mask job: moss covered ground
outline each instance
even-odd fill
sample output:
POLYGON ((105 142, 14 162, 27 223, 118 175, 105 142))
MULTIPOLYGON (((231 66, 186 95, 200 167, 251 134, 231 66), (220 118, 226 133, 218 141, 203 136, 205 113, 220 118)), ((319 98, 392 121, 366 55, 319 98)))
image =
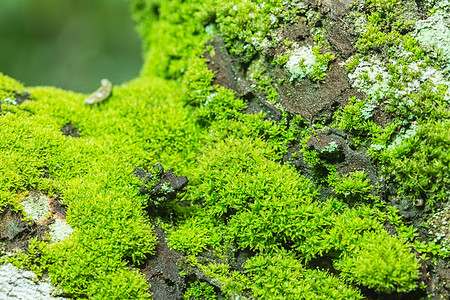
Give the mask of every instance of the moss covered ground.
MULTIPOLYGON (((355 2, 347 17, 354 21, 358 37, 352 57, 343 60, 352 87, 367 95, 364 99, 353 98, 333 114, 330 121, 309 120, 285 110, 277 92, 283 82, 311 81, 318 86, 326 81, 329 64, 338 57, 327 44, 318 4, 314 1, 249 0, 245 1, 183 0, 129 0, 130 10, 143 41, 144 65, 138 78, 113 89, 111 97, 96 105, 83 105, 84 95, 49 87, 27 87, 4 75, 0 75, 0 208, 22 210, 21 202, 29 192, 38 190, 50 197, 59 195, 68 209, 66 222, 75 230, 70 237, 57 243, 33 239, 27 249, 14 256, 5 256, 1 259, 49 276, 53 284, 70 297, 100 299, 149 299, 151 290, 139 268, 145 260, 155 254, 156 237, 153 229, 155 224, 166 229, 168 246, 184 255, 183 273, 195 269, 209 279, 186 285, 185 299, 215 299, 220 296, 235 299, 362 299, 366 297, 426 297, 422 268, 424 261, 449 257, 448 251, 426 235, 419 236, 417 224, 405 220, 390 198, 402 199, 431 213, 448 205, 450 180, 449 169, 449 95, 446 69, 450 63, 445 51, 420 41, 415 19, 409 12, 411 0, 368 0, 355 2), (245 113, 251 103, 230 89, 215 84, 204 53, 215 56, 210 40, 222 35, 227 52, 244 66, 264 55, 266 65, 286 68, 285 78, 271 78, 264 70, 254 77, 255 87, 280 113, 280 120, 269 119, 265 113, 245 113), (369 179, 363 169, 345 173, 327 158, 340 151, 338 145, 331 143, 320 151, 308 146, 308 141, 329 127, 341 128, 350 138, 352 147, 366 152, 380 174, 377 180, 369 179), (134 174, 136 167, 151 171, 156 162, 189 179, 188 190, 182 198, 156 204, 138 191, 142 184, 134 174), (303 20, 311 27, 311 67, 301 55, 301 45, 276 38, 276 29, 303 20), (294 158, 299 154, 313 171, 307 176, 286 159, 286 154, 294 158), (377 123, 372 113, 381 106, 389 117, 389 122, 377 123), (67 124, 77 127, 80 137, 62 135, 61 128, 67 124), (164 216, 148 215, 148 210, 157 205, 164 206, 164 216), (266 48, 286 47, 286 54, 267 54, 266 48), (390 196, 382 196, 380 185, 386 182, 392 189, 390 196), (236 258, 243 253, 249 258, 236 268, 236 258), (331 190, 332 194, 323 195, 323 188, 331 190), (295 145, 299 150, 293 154, 290 149, 295 145), (30 98, 19 105, 17 99, 30 98), (179 199, 190 204, 180 206, 179 199)), ((444 10, 437 6, 430 16, 444 10)), ((443 246, 448 244, 444 233, 443 246)))

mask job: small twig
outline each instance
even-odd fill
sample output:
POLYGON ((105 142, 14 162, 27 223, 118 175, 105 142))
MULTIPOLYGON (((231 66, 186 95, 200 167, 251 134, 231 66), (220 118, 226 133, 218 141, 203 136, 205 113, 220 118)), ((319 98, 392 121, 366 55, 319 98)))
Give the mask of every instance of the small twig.
POLYGON ((88 97, 84 99, 84 104, 91 104, 98 103, 104 100, 110 96, 112 89, 112 83, 107 79, 102 79, 101 82, 101 87, 98 89, 88 97))

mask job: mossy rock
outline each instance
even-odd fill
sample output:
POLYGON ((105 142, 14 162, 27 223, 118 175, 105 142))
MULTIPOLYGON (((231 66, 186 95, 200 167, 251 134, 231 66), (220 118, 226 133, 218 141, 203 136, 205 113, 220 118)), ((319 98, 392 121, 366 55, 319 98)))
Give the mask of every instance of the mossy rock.
MULTIPOLYGON (((53 244, 46 238, 32 239, 19 255, 1 259, 49 276, 53 284, 71 297, 102 299, 149 299, 152 293, 161 297, 148 283, 152 256, 159 253, 154 225, 167 231, 167 242, 179 261, 180 275, 176 298, 184 298, 299 299, 352 299, 394 297, 403 298, 449 296, 443 282, 428 274, 445 274, 445 265, 432 263, 449 257, 448 249, 430 241, 423 228, 434 210, 445 211, 448 206, 449 86, 446 56, 414 37, 420 29, 414 25, 425 11, 410 0, 359 0, 352 7, 349 1, 259 1, 129 0, 130 7, 143 41, 145 63, 138 79, 113 88, 110 98, 92 105, 83 104, 84 95, 49 87, 26 87, 4 75, 0 75, 0 205, 3 210, 22 210, 21 202, 30 191, 39 191, 51 198, 58 197, 67 208, 67 222, 75 230, 69 238, 53 244), (404 219, 396 207, 399 197, 420 205, 424 212, 413 219, 404 219), (155 163, 172 173, 149 175, 155 163), (334 28, 343 28, 340 35, 334 28), (179 183, 179 189, 169 190, 179 183)), ((431 225, 440 224, 435 214, 431 225)), ((441 243, 448 246, 448 239, 440 238, 441 243)))

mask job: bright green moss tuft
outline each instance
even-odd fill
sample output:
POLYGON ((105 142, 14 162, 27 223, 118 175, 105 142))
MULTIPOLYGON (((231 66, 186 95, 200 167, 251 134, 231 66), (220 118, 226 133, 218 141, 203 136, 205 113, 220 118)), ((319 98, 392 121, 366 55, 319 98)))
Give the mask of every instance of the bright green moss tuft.
POLYGON ((367 179, 367 175, 363 172, 357 171, 348 175, 340 176, 335 173, 329 175, 328 181, 335 191, 337 195, 342 195, 347 201, 352 202, 360 202, 366 200, 372 199, 370 193, 373 189, 369 179, 367 179))
POLYGON ((398 182, 402 182, 403 190, 400 192, 410 194, 416 199, 421 199, 425 194, 430 201, 429 206, 435 201, 443 201, 448 200, 450 192, 448 188, 450 185, 450 172, 449 168, 450 160, 450 154, 448 150, 448 145, 450 145, 450 122, 446 120, 440 121, 424 122, 412 131, 408 132, 400 143, 395 144, 381 151, 380 158, 385 166, 385 172, 393 174, 398 182))
MULTIPOLYGON (((283 1, 279 0, 274 0, 264 1, 260 0, 254 1, 244 1, 235 0, 228 2, 222 2, 219 12, 218 21, 222 32, 228 40, 231 45, 231 40, 238 40, 246 43, 253 44, 253 46, 259 46, 270 32, 270 30, 278 26, 279 19, 282 15, 283 11, 283 1)), ((237 49, 233 48, 232 52, 241 52, 237 49)))
POLYGON ((18 93, 22 92, 24 88, 22 84, 15 80, 5 75, 0 72, 0 106, 5 103, 14 103, 15 99, 14 92, 18 92, 18 93))
POLYGON ((208 249, 209 247, 214 248, 218 248, 223 239, 222 235, 223 233, 219 228, 214 228, 217 222, 208 216, 200 216, 187 220, 185 223, 178 227, 176 231, 170 231, 167 240, 171 248, 172 248, 185 253, 188 255, 196 255, 208 249))
POLYGON ((273 255, 259 255, 248 260, 245 266, 248 272, 250 277, 255 283, 252 287, 253 294, 259 299, 334 299, 364 299, 359 291, 342 282, 337 278, 323 271, 306 269, 301 263, 288 253, 283 252, 273 255))
POLYGON ((417 288, 417 281, 419 277, 419 260, 411 253, 411 249, 402 242, 390 236, 385 232, 367 232, 360 240, 355 243, 356 248, 351 255, 347 255, 335 263, 336 269, 342 271, 341 276, 346 279, 369 287, 381 292, 390 293, 394 291, 399 292, 408 292, 417 288))
POLYGON ((215 294, 213 286, 212 286, 205 282, 194 282, 196 283, 191 283, 190 287, 187 289, 183 296, 183 300, 213 300, 217 299, 217 295, 215 294))
POLYGON ((48 272, 53 283, 71 295, 109 298, 111 292, 122 297, 148 298, 147 285, 143 276, 129 269, 126 263, 139 264, 153 251, 156 241, 150 221, 143 210, 147 205, 145 198, 139 195, 140 181, 133 176, 135 167, 145 167, 159 161, 179 170, 187 169, 191 160, 195 157, 195 150, 202 141, 198 127, 194 122, 189 122, 189 113, 175 95, 176 85, 158 79, 144 78, 132 82, 125 86, 114 88, 113 95, 105 102, 92 106, 84 106, 82 95, 51 88, 31 88, 34 101, 27 101, 20 106, 7 106, 0 118, 0 162, 1 204, 16 202, 29 189, 39 189, 51 195, 60 194, 64 202, 69 207, 67 221, 75 230, 70 239, 42 249, 40 261, 44 271, 48 272), (76 138, 62 135, 60 129, 66 123, 76 125, 82 137, 76 138))
POLYGON ((148 290, 148 285, 146 280, 138 270, 129 270, 124 269, 101 277, 90 286, 87 293, 89 298, 98 300, 107 299, 134 299, 138 300, 149 299, 152 295, 148 290))
POLYGON ((400 32, 412 29, 411 22, 403 18, 401 15, 405 8, 404 1, 400 0, 365 0, 365 8, 366 8, 364 17, 367 23, 362 31, 362 33, 356 45, 356 49, 365 54, 372 49, 378 49, 383 50, 401 43, 403 36, 400 32))
MULTIPOLYGON (((170 232, 169 240, 172 247, 194 254, 207 250, 225 251, 220 245, 220 235, 226 240, 234 240, 240 249, 250 249, 259 253, 265 253, 269 257, 289 244, 291 251, 305 262, 326 254, 338 260, 347 255, 357 255, 357 246, 365 232, 376 232, 380 234, 388 234, 384 231, 383 222, 387 219, 378 209, 367 206, 352 208, 335 199, 322 203, 317 202, 315 187, 307 180, 300 176, 289 166, 281 166, 271 160, 271 149, 261 141, 246 138, 238 139, 230 138, 215 145, 201 161, 198 172, 199 179, 195 180, 196 190, 191 196, 193 202, 201 200, 204 212, 189 220, 175 231, 170 232)), ((361 185, 361 188, 347 189, 355 193, 359 192, 363 195, 369 194, 371 186, 365 180, 365 173, 358 173, 349 179, 351 185, 361 185)), ((374 250, 374 259, 380 259, 384 256, 379 251, 389 246, 389 240, 385 243, 380 241, 378 250, 374 250)), ((409 265, 407 258, 393 254, 400 264, 409 265)), ((363 281, 357 273, 352 273, 356 281, 363 281)), ((369 272, 375 272, 376 266, 367 266, 369 272)), ((327 295, 326 291, 317 291, 321 298, 327 295)), ((399 291, 404 287, 398 286, 399 291)))

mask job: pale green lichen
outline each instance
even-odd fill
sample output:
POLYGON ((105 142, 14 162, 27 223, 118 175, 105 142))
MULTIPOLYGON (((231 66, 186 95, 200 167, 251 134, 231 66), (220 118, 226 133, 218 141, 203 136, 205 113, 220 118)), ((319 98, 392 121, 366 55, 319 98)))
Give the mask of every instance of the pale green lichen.
POLYGON ((49 227, 50 240, 52 243, 56 243, 62 241, 70 236, 73 232, 73 230, 71 226, 65 221, 58 218, 55 218, 55 219, 54 223, 50 224, 49 227))
POLYGON ((315 44, 307 46, 300 46, 296 43, 294 43, 290 46, 294 49, 287 52, 285 57, 286 61, 285 67, 291 74, 290 81, 293 81, 298 78, 308 78, 314 81, 323 82, 326 76, 326 72, 330 61, 334 60, 334 56, 330 52, 322 53, 322 48, 324 44, 323 32, 319 31, 314 36, 315 44))
MULTIPOLYGON (((358 64, 348 75, 348 76, 353 87, 359 90, 364 92, 372 97, 372 98, 377 99, 383 98, 390 89, 389 85, 389 81, 392 77, 387 71, 386 67, 384 66, 382 62, 374 57, 371 57, 369 61, 363 60, 359 60, 358 64)), ((346 63, 348 64, 352 62, 354 58, 350 57, 346 63)))
POLYGON ((450 255, 450 207, 448 206, 440 210, 434 214, 429 221, 429 232, 432 236, 434 242, 441 245, 441 250, 448 258, 450 255))
POLYGON ((290 79, 292 81, 298 78, 304 78, 313 72, 316 61, 314 54, 312 50, 312 46, 303 46, 295 49, 290 53, 289 58, 286 64, 286 67, 292 75, 290 79))
POLYGON ((450 11, 450 1, 448 0, 424 0, 423 3, 426 8, 434 12, 435 11, 440 10, 440 11, 449 13, 450 11))
POLYGON ((36 222, 44 222, 48 218, 51 211, 50 204, 49 205, 50 199, 42 194, 31 194, 22 201, 23 209, 26 215, 32 219, 36 222))
MULTIPOLYGON (((448 25, 446 19, 438 8, 427 20, 415 22, 413 12, 418 9, 409 1, 392 1, 388 3, 376 0, 360 2, 359 10, 365 13, 357 15, 367 22, 360 26, 361 35, 356 48, 361 52, 348 59, 346 68, 352 86, 366 94, 368 99, 356 101, 351 99, 350 104, 337 114, 338 127, 349 130, 356 136, 356 143, 370 146, 369 153, 380 165, 381 170, 388 170, 400 180, 400 193, 407 195, 414 199, 422 199, 425 193, 429 199, 428 205, 432 206, 433 201, 445 201, 448 193, 448 178, 445 174, 445 168, 438 167, 432 176, 425 166, 431 162, 422 157, 423 162, 419 164, 413 162, 412 156, 419 160, 413 153, 411 142, 417 139, 413 137, 412 132, 420 132, 426 144, 421 146, 430 151, 434 147, 441 147, 447 143, 447 139, 434 136, 433 132, 441 132, 440 127, 448 127, 450 92, 450 82, 444 69, 447 64, 448 25), (376 124, 370 111, 376 107, 383 107, 394 115, 395 121, 388 125, 376 124), (408 179, 412 164, 417 164, 416 172, 421 175, 408 179), (365 135, 371 137, 371 145, 364 139, 365 135), (434 183, 428 180, 436 176, 440 179, 434 183), (395 22, 395 27, 385 26, 395 22), (431 129, 428 134, 423 128, 431 129), (400 153, 406 149, 409 151, 400 153), (380 49, 383 55, 379 54, 380 49)), ((445 155, 433 160, 435 164, 445 166, 448 160, 445 155)))
MULTIPOLYGON (((431 16, 424 20, 418 21, 416 24, 416 38, 421 44, 425 46, 434 47, 438 50, 440 55, 444 58, 446 64, 445 68, 448 74, 450 74, 450 18, 447 13, 446 13, 441 10, 436 10, 431 16)), ((450 5, 449 1, 446 5, 450 5)))
MULTIPOLYGON (((433 84, 436 91, 439 89, 438 85, 442 85, 448 87, 450 84, 443 72, 429 65, 424 61, 411 62, 406 69, 401 67, 401 63, 394 59, 391 59, 386 62, 376 58, 373 54, 368 60, 359 59, 357 66, 352 68, 348 75, 352 86, 368 95, 372 101, 382 101, 388 96, 405 99, 404 105, 415 105, 406 98, 410 93, 417 93, 425 82, 429 81, 433 84), (392 86, 394 82, 402 84, 393 90, 392 86), (395 69, 395 74, 389 69, 400 65, 400 67, 395 69)), ((445 94, 444 100, 450 101, 450 88, 445 94)), ((406 57, 413 55, 413 53, 402 52, 399 56, 406 57)), ((345 63, 350 64, 355 59, 352 57, 345 63)))

